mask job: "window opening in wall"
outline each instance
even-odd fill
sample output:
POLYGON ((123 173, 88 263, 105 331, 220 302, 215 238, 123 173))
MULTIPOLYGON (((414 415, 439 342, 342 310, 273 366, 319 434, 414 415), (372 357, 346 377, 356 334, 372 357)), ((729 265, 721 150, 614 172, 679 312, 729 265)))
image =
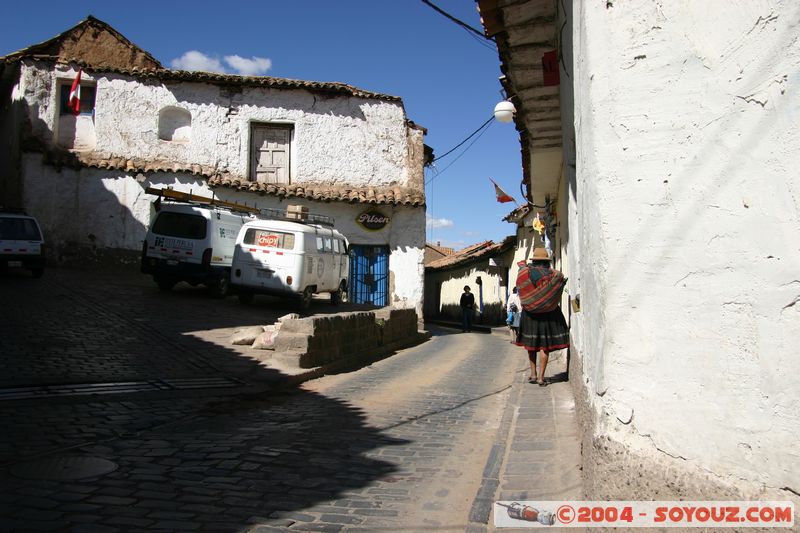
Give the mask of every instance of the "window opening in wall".
MULTIPOLYGON (((95 103, 96 87, 82 84, 80 90, 80 115, 91 115, 94 111, 95 103)), ((71 88, 71 84, 64 84, 60 86, 60 98, 59 111, 60 115, 72 115, 73 111, 68 105, 71 88)))
POLYGON ((269 183, 290 184, 290 146, 293 127, 284 125, 252 124, 251 128, 250 147, 250 180, 263 183, 269 183))

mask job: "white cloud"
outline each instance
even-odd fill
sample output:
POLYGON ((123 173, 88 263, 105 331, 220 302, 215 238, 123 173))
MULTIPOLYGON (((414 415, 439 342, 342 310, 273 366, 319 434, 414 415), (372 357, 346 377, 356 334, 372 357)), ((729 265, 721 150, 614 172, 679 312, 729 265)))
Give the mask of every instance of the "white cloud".
POLYGON ((196 50, 192 50, 185 53, 180 57, 172 60, 170 64, 175 69, 191 71, 199 71, 223 73, 233 72, 242 75, 264 75, 271 68, 272 64, 271 60, 267 58, 263 58, 254 56, 248 59, 237 55, 225 55, 222 61, 217 57, 208 55, 196 50))
POLYGON ((221 73, 225 72, 224 68, 218 58, 212 57, 195 50, 192 50, 185 53, 180 57, 171 61, 171 66, 176 69, 182 70, 195 71, 216 72, 221 73))
POLYGON ((271 59, 254 56, 250 58, 244 58, 238 55, 229 55, 224 57, 225 62, 236 72, 241 75, 247 75, 252 76, 261 75, 265 75, 272 65, 271 59))
POLYGON ((427 228, 432 229, 438 228, 453 227, 453 221, 445 218, 433 218, 430 214, 426 214, 426 222, 427 228))

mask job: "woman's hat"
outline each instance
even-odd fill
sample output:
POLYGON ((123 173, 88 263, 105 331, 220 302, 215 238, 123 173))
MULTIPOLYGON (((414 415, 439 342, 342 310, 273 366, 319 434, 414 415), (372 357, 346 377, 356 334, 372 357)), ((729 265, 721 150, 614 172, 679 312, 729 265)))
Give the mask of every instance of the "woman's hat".
POLYGON ((530 259, 533 261, 549 261, 550 259, 549 255, 546 249, 542 247, 535 247, 531 255, 530 259))

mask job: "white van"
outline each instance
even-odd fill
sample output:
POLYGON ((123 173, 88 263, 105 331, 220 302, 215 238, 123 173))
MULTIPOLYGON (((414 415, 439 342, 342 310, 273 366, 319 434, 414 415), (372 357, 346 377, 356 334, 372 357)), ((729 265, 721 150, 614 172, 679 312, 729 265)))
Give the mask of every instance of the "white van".
POLYGON ((313 294, 328 292, 334 305, 340 303, 346 293, 349 268, 348 241, 342 234, 332 228, 333 219, 311 215, 304 221, 282 220, 259 220, 246 223, 239 233, 233 257, 231 283, 237 290, 240 301, 250 303, 256 293, 298 298, 301 309, 308 309, 313 294))
POLYGON ((21 210, 0 210, 0 272, 10 268, 22 268, 29 269, 35 278, 39 278, 43 275, 46 262, 44 254, 44 241, 40 227, 36 219, 21 210))
POLYGON ((155 282, 162 291, 169 291, 181 280, 194 286, 201 284, 207 285, 214 297, 225 297, 229 291, 231 265, 235 243, 240 230, 246 222, 255 218, 252 214, 234 211, 218 206, 193 203, 177 203, 156 201, 157 213, 148 231, 142 249, 141 272, 152 275, 155 282))

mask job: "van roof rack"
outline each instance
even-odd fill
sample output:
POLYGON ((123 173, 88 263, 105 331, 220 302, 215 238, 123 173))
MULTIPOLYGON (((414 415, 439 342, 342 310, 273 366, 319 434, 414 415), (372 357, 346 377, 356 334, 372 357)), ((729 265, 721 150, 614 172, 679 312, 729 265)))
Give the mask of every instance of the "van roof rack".
POLYGON ((289 216, 286 211, 272 208, 264 208, 258 209, 258 213, 263 217, 276 220, 281 220, 305 224, 315 224, 333 227, 335 224, 335 219, 332 217, 324 215, 312 214, 304 214, 301 219, 289 216))
POLYGON ((335 223, 334 218, 329 216, 313 214, 303 214, 302 218, 295 218, 291 217, 283 210, 271 208, 259 208, 242 204, 220 200, 215 197, 210 198, 167 188, 159 188, 147 187, 145 190, 146 193, 172 200, 182 202, 221 207, 229 209, 253 214, 259 217, 308 224, 318 224, 333 227, 335 223))
POLYGON ((220 200, 214 197, 210 198, 167 188, 160 188, 147 187, 145 190, 146 193, 176 201, 190 203, 222 207, 233 210, 257 214, 260 209, 242 204, 220 200))

